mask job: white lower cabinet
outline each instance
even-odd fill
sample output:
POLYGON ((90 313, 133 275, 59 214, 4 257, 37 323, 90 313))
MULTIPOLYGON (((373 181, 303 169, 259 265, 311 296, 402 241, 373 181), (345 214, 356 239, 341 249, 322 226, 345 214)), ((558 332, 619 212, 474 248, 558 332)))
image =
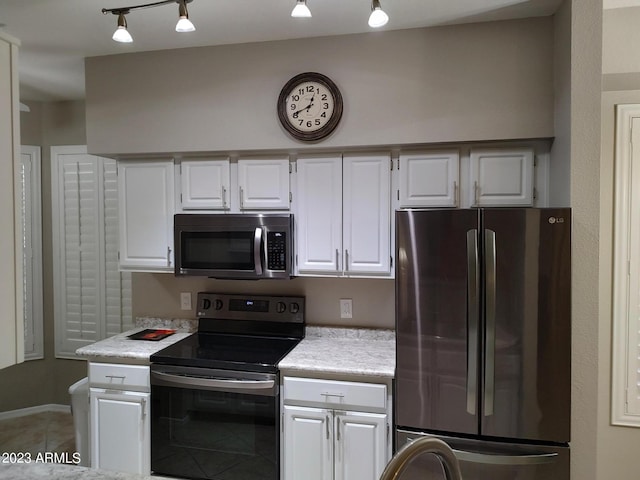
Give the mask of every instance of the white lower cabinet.
POLYGON ((90 398, 90 412, 91 464, 92 468, 128 473, 146 475, 150 475, 150 420, 149 367, 98 363, 90 363, 89 368, 90 398))
POLYGON ((283 408, 283 440, 282 444, 283 480, 378 480, 391 454, 390 423, 390 407, 384 385, 286 377, 284 381, 283 408), (362 398, 361 407, 356 406, 362 398))

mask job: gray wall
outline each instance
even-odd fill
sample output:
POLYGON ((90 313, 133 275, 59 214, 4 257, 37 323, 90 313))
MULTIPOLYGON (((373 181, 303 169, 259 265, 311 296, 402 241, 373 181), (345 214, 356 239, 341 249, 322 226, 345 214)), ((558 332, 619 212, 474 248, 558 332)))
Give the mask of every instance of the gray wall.
POLYGON ((599 266, 600 288, 600 313, 598 327, 598 430, 597 434, 598 462, 598 478, 637 478, 640 470, 640 459, 637 454, 640 443, 640 428, 631 428, 611 425, 611 399, 610 390, 611 380, 612 332, 611 327, 613 302, 611 288, 613 281, 613 236, 614 220, 615 120, 614 111, 617 104, 640 104, 640 59, 636 42, 640 39, 638 27, 640 20, 640 8, 623 8, 603 11, 602 63, 603 85, 601 118, 602 132, 601 160, 599 173, 600 203, 600 262, 599 266))
POLYGON ((44 307, 44 328, 45 358, 41 360, 33 360, 0 370, 0 412, 45 404, 69 404, 67 389, 72 383, 86 375, 86 362, 82 361, 54 359, 54 338, 51 215, 51 186, 50 147, 54 145, 86 144, 84 102, 55 102, 51 103, 27 102, 31 109, 31 113, 21 112, 21 144, 41 146, 42 176, 43 251, 44 307))
POLYGON ((550 137, 554 134, 553 103, 553 20, 542 18, 287 41, 183 49, 87 58, 86 63, 87 139, 90 153, 110 155, 127 153, 298 149, 301 144, 289 138, 280 126, 276 114, 276 101, 280 90, 289 78, 303 71, 315 70, 330 76, 341 89, 344 99, 344 114, 340 124, 332 136, 321 143, 322 148, 550 137))

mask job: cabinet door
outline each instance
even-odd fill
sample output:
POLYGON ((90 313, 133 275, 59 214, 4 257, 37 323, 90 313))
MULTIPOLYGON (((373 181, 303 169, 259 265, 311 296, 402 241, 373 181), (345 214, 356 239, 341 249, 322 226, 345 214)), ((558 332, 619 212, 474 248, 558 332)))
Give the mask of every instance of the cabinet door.
POLYGON ((181 162, 181 207, 186 210, 195 209, 214 209, 225 210, 229 208, 229 197, 230 176, 229 160, 207 160, 185 161, 181 162))
POLYGON ((333 453, 332 410, 315 408, 295 407, 284 405, 284 439, 282 444, 283 452, 283 480, 332 480, 334 471, 333 462, 333 453))
POLYGON ((455 150, 445 150, 403 155, 399 157, 399 208, 432 207, 455 207, 458 203, 459 169, 459 152, 455 150))
POLYGON ((534 151, 530 148, 508 149, 503 148, 499 149, 475 149, 470 152, 470 185, 473 190, 470 197, 474 206, 533 206, 534 162, 534 151))
POLYGON ((275 159, 244 159, 238 160, 238 177, 240 206, 240 210, 260 210, 271 209, 288 210, 290 205, 289 166, 289 160, 285 158, 275 159))
POLYGON ((343 166, 343 230, 344 270, 346 274, 389 274, 391 267, 390 234, 390 155, 345 156, 343 166))
POLYGON ((296 213, 295 217, 296 227, 297 267, 299 273, 319 272, 324 273, 336 273, 341 270, 342 234, 342 157, 318 157, 297 159, 297 176, 296 213))
POLYGON ((164 160, 160 161, 119 161, 118 166, 118 186, 120 217, 120 265, 123 270, 148 271, 169 271, 173 269, 173 224, 174 202, 174 173, 173 160, 164 160))
POLYGON ((335 480, 371 480, 380 478, 388 459, 387 442, 387 414, 360 413, 356 412, 335 413, 335 480))
POLYGON ((90 406, 91 424, 91 464, 93 468, 145 475, 150 475, 150 424, 148 420, 150 394, 133 392, 109 393, 105 390, 92 388, 90 394, 91 402, 90 406))

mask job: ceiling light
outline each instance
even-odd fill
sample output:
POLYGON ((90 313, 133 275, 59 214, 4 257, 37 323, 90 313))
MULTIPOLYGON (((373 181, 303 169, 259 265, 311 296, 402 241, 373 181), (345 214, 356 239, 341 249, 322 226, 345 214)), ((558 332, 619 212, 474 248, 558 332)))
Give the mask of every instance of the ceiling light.
POLYGON ((188 15, 186 4, 184 0, 179 0, 179 19, 176 25, 175 30, 178 32, 190 32, 195 31, 195 27, 193 23, 189 20, 188 15))
POLYGON ((310 9, 306 6, 306 0, 297 0, 297 2, 291 13, 291 17, 302 18, 308 18, 312 16, 310 9))
POLYGON ((389 19, 388 15, 381 8, 379 0, 372 0, 372 10, 367 24, 371 27, 376 28, 386 25, 389 19))
POLYGON ((112 37, 112 39, 118 42, 123 43, 130 43, 134 41, 127 29, 127 24, 126 19, 124 13, 120 12, 118 16, 117 24, 117 28, 112 37))
POLYGON ((125 16, 133 10, 149 8, 158 6, 178 3, 179 7, 179 18, 175 30, 178 32, 188 32, 195 31, 195 27, 188 17, 189 17, 186 5, 194 0, 163 0, 156 2, 138 5, 108 9, 106 8, 101 9, 103 14, 111 13, 118 16, 118 27, 112 38, 116 41, 126 43, 132 42, 133 40, 127 29, 127 24, 125 16))

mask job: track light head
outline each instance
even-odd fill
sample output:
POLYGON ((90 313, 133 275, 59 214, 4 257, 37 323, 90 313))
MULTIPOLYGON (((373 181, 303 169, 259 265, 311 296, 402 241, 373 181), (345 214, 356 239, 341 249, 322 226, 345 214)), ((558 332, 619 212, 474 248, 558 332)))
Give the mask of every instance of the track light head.
POLYGON ((129 11, 120 11, 118 13, 117 28, 112 37, 113 40, 122 43, 132 43, 133 39, 127 29, 127 24, 126 20, 125 15, 129 11))
POLYGON ((306 0, 297 0, 297 2, 291 13, 291 16, 297 18, 308 18, 312 16, 310 9, 306 6, 306 0))
POLYGON ((386 25, 389 19, 388 15, 381 8, 379 0, 372 0, 371 14, 368 21, 368 25, 373 28, 377 28, 386 25))
POLYGON ((178 0, 179 6, 179 19, 176 25, 175 30, 178 32, 191 32, 196 30, 194 25, 189 19, 188 13, 185 0, 178 0))

